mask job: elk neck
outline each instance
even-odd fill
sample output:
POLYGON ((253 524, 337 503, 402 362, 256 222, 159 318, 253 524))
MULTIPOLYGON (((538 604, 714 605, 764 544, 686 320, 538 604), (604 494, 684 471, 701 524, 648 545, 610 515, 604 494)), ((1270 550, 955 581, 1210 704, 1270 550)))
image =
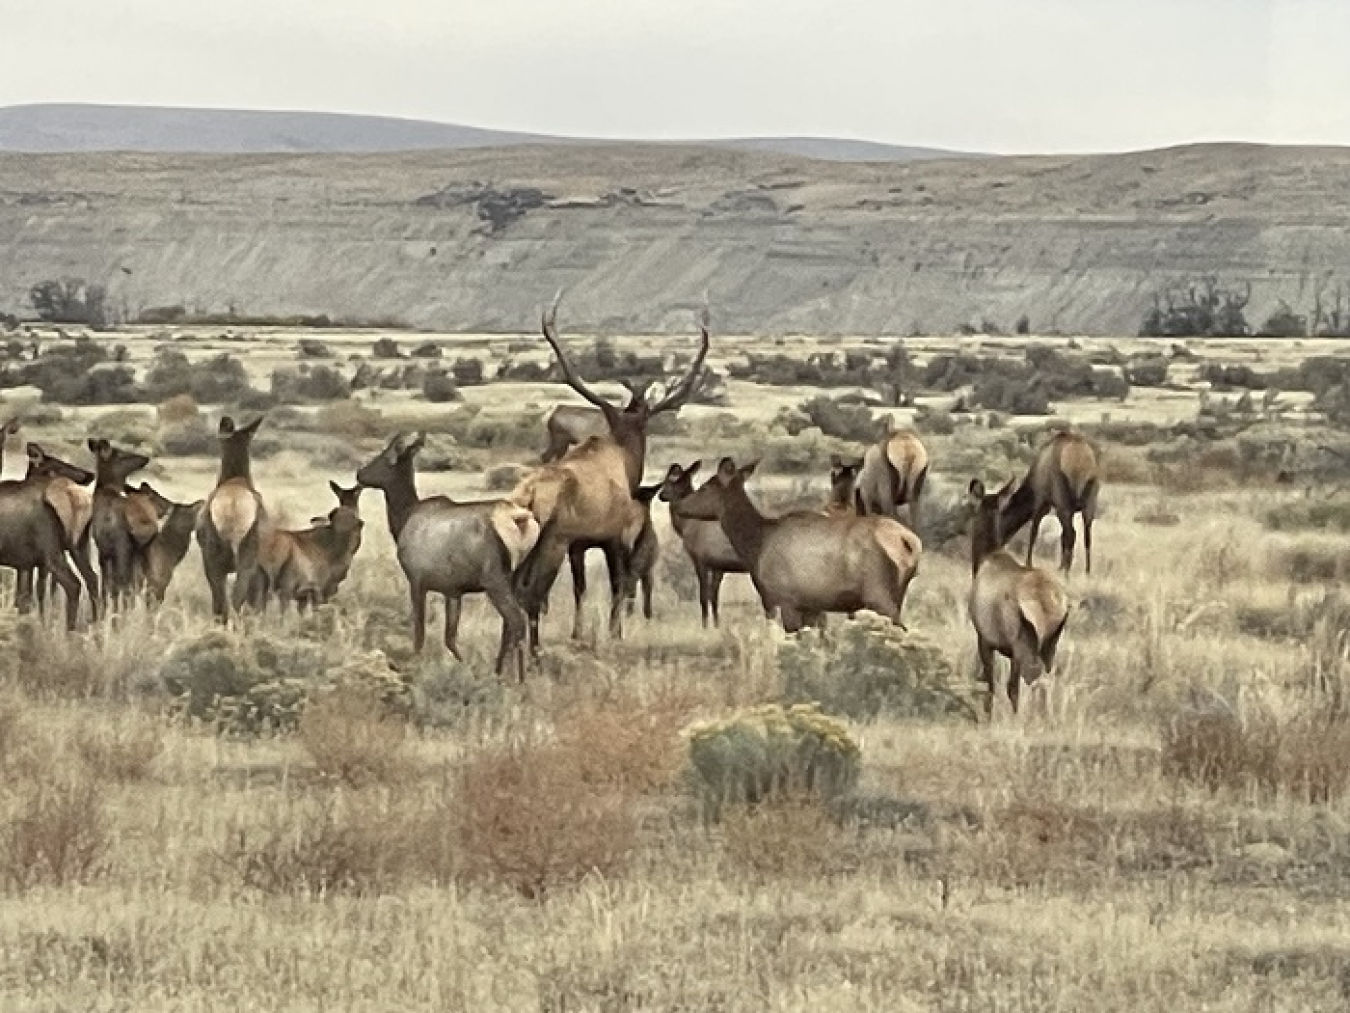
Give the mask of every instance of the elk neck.
POLYGON ((397 541, 409 518, 421 501, 417 493, 415 474, 412 458, 400 461, 394 472, 393 479, 383 489, 386 505, 387 520, 391 535, 397 541))
POLYGON ((742 479, 738 478, 726 487, 723 492, 721 523, 723 530, 736 553, 752 572, 762 551, 765 540, 777 522, 764 516, 749 498, 742 479))
POLYGON ((1005 543, 1030 521, 1036 506, 1036 495, 1033 483, 1029 474, 999 510, 999 526, 1003 532, 1005 543))
POLYGON ((251 458, 249 444, 244 441, 231 438, 222 444, 220 469, 217 484, 240 478, 251 485, 251 458))

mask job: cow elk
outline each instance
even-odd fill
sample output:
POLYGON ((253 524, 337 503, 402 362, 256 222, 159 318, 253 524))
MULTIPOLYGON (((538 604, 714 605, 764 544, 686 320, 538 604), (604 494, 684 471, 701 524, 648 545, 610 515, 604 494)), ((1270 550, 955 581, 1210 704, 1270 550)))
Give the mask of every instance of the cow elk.
POLYGON ((338 499, 338 505, 325 516, 313 518, 309 528, 297 530, 267 528, 261 536, 254 596, 263 607, 269 597, 276 597, 283 610, 293 601, 300 609, 326 604, 346 577, 362 539, 363 522, 359 515, 359 498, 362 485, 347 490, 330 480, 330 488, 338 499))
POLYGON ((140 581, 153 603, 162 603, 175 572, 188 550, 205 502, 201 499, 190 503, 179 503, 166 497, 148 483, 142 482, 135 493, 151 503, 159 519, 159 532, 144 550, 140 581))
POLYGON ((502 618, 502 636, 495 669, 499 677, 512 662, 519 680, 524 680, 526 616, 514 593, 511 575, 539 538, 539 525, 529 511, 503 499, 460 503, 443 496, 419 498, 416 490, 415 457, 424 444, 423 435, 408 443, 399 435, 357 472, 357 484, 384 492, 389 530, 395 541, 398 561, 408 581, 411 603, 414 650, 421 652, 425 639, 427 594, 440 593, 445 601, 444 645, 458 659, 457 637, 463 594, 484 592, 502 618))
POLYGON ((98 558, 100 575, 99 596, 101 605, 106 607, 110 597, 116 604, 125 601, 132 592, 137 573, 141 568, 144 549, 158 533, 158 516, 148 498, 126 495, 126 483, 129 476, 149 464, 148 456, 114 447, 108 440, 90 438, 87 446, 95 454, 96 476, 93 498, 92 535, 98 558))
MULTIPOLYGON (((701 460, 685 467, 675 463, 669 467, 659 498, 669 503, 672 527, 680 538, 696 573, 702 625, 706 628, 710 618, 714 625, 720 625, 720 591, 724 575, 728 573, 749 573, 747 568, 728 539, 718 519, 699 520, 683 516, 677 508, 681 502, 696 493, 692 480, 701 468, 701 460)), ((721 487, 713 477, 703 484, 708 496, 720 495, 721 487)))
POLYGON ((917 532, 919 524, 919 507, 929 467, 929 457, 926 449, 916 433, 909 429, 891 430, 881 440, 866 449, 857 480, 857 502, 860 513, 900 518, 900 507, 907 507, 909 527, 917 532))
POLYGON ((695 520, 718 520, 737 555, 744 561, 767 612, 777 609, 784 628, 791 633, 806 625, 819 625, 825 613, 850 613, 866 608, 900 625, 904 598, 917 569, 922 546, 919 537, 893 518, 874 516, 830 516, 818 511, 801 511, 770 519, 760 512, 746 493, 745 483, 755 464, 738 469, 730 458, 723 458, 711 483, 673 505, 673 512, 695 520))
POLYGON ((262 420, 261 416, 245 426, 237 427, 230 416, 223 416, 218 427, 221 460, 216 485, 206 500, 195 531, 211 596, 213 616, 224 621, 230 605, 237 611, 256 594, 256 573, 261 534, 268 518, 262 498, 254 486, 251 475, 251 443, 262 420), (235 582, 229 600, 226 595, 227 577, 234 572, 235 582))
POLYGON ((969 484, 969 493, 976 509, 971 542, 972 584, 967 607, 976 632, 981 676, 987 687, 985 715, 992 715, 995 690, 994 654, 999 654, 1010 660, 1011 669, 1007 684, 1007 695, 1014 714, 1018 709, 1021 682, 1030 685, 1053 668, 1056 651, 1068 617, 1067 595, 1059 577, 1048 571, 1020 563, 1003 547, 1012 533, 1004 527, 1002 519, 1009 501, 1015 494, 1011 481, 998 493, 988 494, 978 478, 969 484))
POLYGON ((1067 574, 1072 567, 1076 538, 1073 521, 1075 512, 1082 515, 1086 573, 1091 574, 1092 532, 1100 487, 1100 475, 1096 453, 1084 436, 1072 430, 1059 430, 1041 447, 1022 481, 1001 507, 1000 526, 1009 539, 1029 521, 1031 525, 1026 560, 1028 567, 1032 563, 1041 522, 1053 510, 1061 526, 1061 569, 1067 574))
POLYGON ((73 630, 77 625, 81 582, 68 562, 69 540, 67 531, 57 511, 46 497, 45 481, 0 481, 0 565, 14 569, 19 576, 16 603, 20 612, 27 612, 32 606, 32 573, 43 570, 66 594, 66 629, 73 630))
MULTIPOLYGON (((50 455, 39 444, 29 443, 26 451, 28 463, 24 482, 42 488, 44 498, 56 513, 62 525, 68 558, 73 562, 88 592, 95 619, 97 615, 98 578, 90 562, 91 520, 93 512, 93 495, 87 487, 95 478, 93 473, 50 455)), ((40 566, 34 570, 20 570, 18 577, 21 593, 26 595, 31 591, 36 574, 36 591, 39 608, 45 607, 49 581, 46 569, 40 566)))
MULTIPOLYGON (((538 648, 539 617, 570 546, 578 542, 603 548, 610 568, 612 588, 628 587, 630 558, 644 525, 645 507, 636 499, 645 467, 648 425, 654 416, 679 409, 698 388, 709 347, 708 313, 702 312, 700 348, 687 372, 656 401, 648 402, 645 392, 632 388, 624 407, 616 407, 591 389, 576 372, 557 338, 557 300, 541 320, 541 328, 568 386, 603 413, 608 431, 568 450, 559 460, 536 468, 521 480, 508 499, 531 512, 541 526, 539 540, 515 575, 516 589, 529 617, 530 647, 538 648)), ((616 595, 610 609, 610 635, 622 636, 623 595, 616 595)))

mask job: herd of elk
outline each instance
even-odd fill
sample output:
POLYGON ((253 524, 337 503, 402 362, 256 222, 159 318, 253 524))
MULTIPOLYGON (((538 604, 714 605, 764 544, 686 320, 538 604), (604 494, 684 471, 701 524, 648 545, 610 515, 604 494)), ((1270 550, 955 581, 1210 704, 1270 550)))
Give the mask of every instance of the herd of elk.
MULTIPOLYGON (((787 632, 824 624, 827 614, 871 610, 901 627, 906 595, 920 567, 919 509, 929 468, 928 452, 916 432, 891 427, 858 457, 831 457, 828 500, 820 507, 767 515, 745 487, 757 468, 723 456, 712 475, 695 487, 702 462, 669 465, 661 483, 644 485, 649 423, 659 414, 678 411, 698 391, 710 345, 707 309, 701 317, 699 347, 689 367, 657 397, 632 382, 622 406, 604 399, 578 375, 558 338, 556 301, 541 319, 541 331, 563 381, 591 407, 561 406, 549 416, 543 457, 505 497, 468 501, 418 495, 415 459, 426 437, 398 435, 358 470, 352 488, 329 481, 338 505, 299 531, 279 527, 253 481, 250 448, 263 418, 239 426, 228 414, 218 424, 219 471, 205 499, 176 503, 147 483, 127 484, 150 458, 97 437, 87 440, 95 470, 67 463, 29 442, 25 478, 0 482, 0 565, 16 569, 19 609, 44 605, 49 578, 65 592, 67 628, 75 628, 82 583, 96 616, 142 592, 160 602, 195 536, 216 619, 248 606, 261 611, 271 599, 303 609, 329 603, 345 580, 363 540, 360 495, 368 487, 383 494, 389 531, 408 587, 413 650, 425 648, 428 594, 444 597, 444 646, 456 659, 463 596, 483 593, 502 619, 495 672, 524 678, 528 653, 539 646, 539 621, 565 558, 573 576, 574 638, 580 638, 588 550, 601 549, 610 570, 610 636, 622 637, 622 616, 634 610, 640 587, 644 617, 651 619, 654 576, 660 550, 651 508, 658 497, 669 505, 670 522, 695 570, 702 624, 720 624, 720 589, 726 573, 747 573, 766 616, 775 616, 787 632)), ((1032 565, 1040 523, 1053 510, 1061 526, 1060 571, 1071 571, 1075 545, 1074 514, 1082 514, 1085 570, 1091 572, 1092 528, 1101 484, 1096 453, 1081 433, 1063 429, 1043 443, 1024 476, 989 494, 977 478, 966 489, 974 505, 968 614, 974 629, 988 713, 995 703, 995 655, 1010 660, 1007 697, 1016 714, 1021 689, 1052 669, 1070 611, 1063 576, 1032 565), (1029 546, 1023 563, 1005 547, 1028 524, 1029 546)), ((18 420, 9 421, 1 435, 18 433, 18 420)))

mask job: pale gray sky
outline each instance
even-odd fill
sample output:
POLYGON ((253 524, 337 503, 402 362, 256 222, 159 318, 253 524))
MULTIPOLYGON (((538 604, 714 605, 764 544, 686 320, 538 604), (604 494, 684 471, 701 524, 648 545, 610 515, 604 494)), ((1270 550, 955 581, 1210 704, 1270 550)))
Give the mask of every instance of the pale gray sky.
POLYGON ((0 105, 60 101, 360 112, 441 120, 478 126, 588 136, 673 137, 814 134, 1002 152, 1116 150, 1216 139, 1350 144, 1350 0, 683 0, 377 0, 0 0, 5 56, 0 63, 0 105))

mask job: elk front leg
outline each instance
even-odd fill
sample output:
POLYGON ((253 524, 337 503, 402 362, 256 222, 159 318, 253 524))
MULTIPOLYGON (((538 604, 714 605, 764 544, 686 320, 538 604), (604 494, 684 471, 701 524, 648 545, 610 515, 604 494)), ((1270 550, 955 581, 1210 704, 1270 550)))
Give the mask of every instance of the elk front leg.
POLYGON ((621 541, 606 542, 603 547, 608 569, 611 594, 611 604, 609 622, 610 636, 616 639, 623 639, 623 616, 628 578, 629 551, 621 541))
POLYGON ((444 638, 445 647, 457 660, 462 661, 463 659, 457 645, 457 636, 462 610, 462 598, 458 595, 445 595, 444 638))
POLYGON ((572 639, 581 639, 583 635, 583 605, 587 587, 585 555, 587 550, 585 546, 579 543, 574 543, 568 547, 568 560, 571 574, 574 602, 574 609, 572 639))

